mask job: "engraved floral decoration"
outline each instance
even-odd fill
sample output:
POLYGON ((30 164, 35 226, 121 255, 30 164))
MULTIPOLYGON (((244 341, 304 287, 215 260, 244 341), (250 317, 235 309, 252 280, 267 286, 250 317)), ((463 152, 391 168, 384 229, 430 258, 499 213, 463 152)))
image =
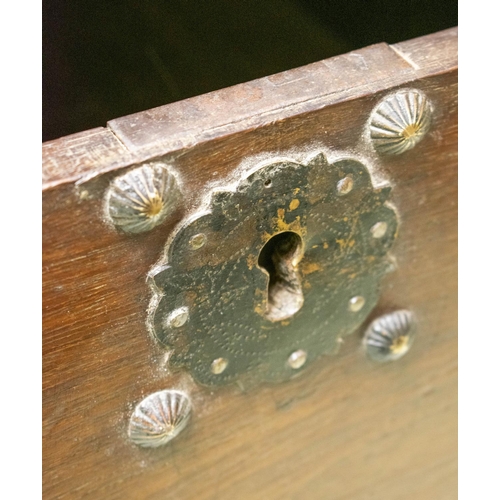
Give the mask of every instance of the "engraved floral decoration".
POLYGON ((321 355, 337 351, 341 338, 357 329, 377 303, 381 278, 394 267, 388 252, 396 236, 398 223, 396 213, 386 202, 392 189, 388 186, 374 189, 368 169, 356 159, 343 159, 329 162, 325 155, 319 154, 305 164, 287 160, 277 161, 259 169, 241 180, 234 191, 214 191, 212 195, 209 210, 180 226, 167 246, 164 259, 150 271, 149 280, 154 293, 150 310, 150 329, 158 341, 170 351, 169 362, 172 368, 186 368, 199 383, 210 386, 237 382, 283 381, 302 371, 321 355), (184 311, 183 322, 172 322, 180 310, 184 311))

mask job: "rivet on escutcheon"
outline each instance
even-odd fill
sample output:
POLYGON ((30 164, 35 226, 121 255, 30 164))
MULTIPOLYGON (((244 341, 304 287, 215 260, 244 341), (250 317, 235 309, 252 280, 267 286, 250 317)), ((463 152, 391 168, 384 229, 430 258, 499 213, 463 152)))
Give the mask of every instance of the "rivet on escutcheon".
POLYGON ((224 372, 228 365, 228 360, 224 358, 218 358, 213 361, 211 365, 211 369, 212 373, 217 375, 220 374, 224 372))
POLYGON ((340 195, 344 195, 349 193, 352 189, 354 185, 354 182, 351 176, 346 176, 337 182, 337 190, 340 195))
POLYGON ((189 318, 189 312, 187 307, 181 307, 177 309, 167 316, 165 323, 167 327, 172 328, 179 328, 185 324, 189 318))
POLYGON ((361 310, 364 307, 365 303, 365 298, 361 296, 354 296, 349 300, 349 304, 348 306, 350 311, 353 312, 357 312, 361 310))
POLYGON ((302 367, 305 363, 307 358, 307 353, 303 350, 297 350, 290 355, 288 359, 288 363, 290 367, 294 369, 298 369, 302 367))
POLYGON ((381 238, 386 234, 388 227, 386 222, 381 221, 376 223, 371 227, 370 231, 373 237, 377 239, 381 238))
POLYGON ((191 248, 191 249, 196 250, 202 248, 205 244, 207 240, 206 235, 202 233, 194 235, 189 241, 189 244, 191 248))

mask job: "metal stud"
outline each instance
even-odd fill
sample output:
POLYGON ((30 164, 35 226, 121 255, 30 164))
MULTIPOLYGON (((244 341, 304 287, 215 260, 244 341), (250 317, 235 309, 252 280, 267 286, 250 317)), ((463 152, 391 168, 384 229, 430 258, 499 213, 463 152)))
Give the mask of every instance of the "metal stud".
POLYGON ((373 360, 382 362, 395 360, 400 358, 406 354, 410 348, 414 340, 416 329, 413 315, 410 311, 404 310, 400 310, 381 316, 371 323, 365 333, 363 342, 367 355, 373 360))
POLYGON ((307 358, 307 353, 303 350, 297 350, 290 355, 288 359, 288 363, 290 367, 294 369, 298 369, 302 367, 305 363, 307 358))
POLYGON ((202 233, 194 235, 189 241, 189 244, 192 249, 195 250, 202 248, 205 244, 207 240, 206 235, 202 233))
POLYGON ((388 226, 387 223, 382 221, 383 222, 378 222, 373 225, 370 230, 373 237, 377 239, 381 238, 386 234, 388 226))
POLYGON ((148 396, 137 405, 130 419, 128 431, 128 435, 132 442, 141 447, 153 448, 161 446, 167 443, 177 436, 186 426, 188 422, 192 407, 189 397, 185 393, 175 390, 164 390, 154 393, 148 396))
POLYGON ((365 303, 365 298, 361 296, 353 296, 349 301, 349 310, 353 312, 357 312, 361 310, 364 307, 365 303))
POLYGON ((178 328, 184 325, 187 321, 189 317, 189 312, 187 307, 181 307, 176 309, 168 315, 165 323, 167 327, 172 328, 178 328))
POLYGON ((141 166, 129 171, 113 180, 108 191, 107 200, 107 211, 114 225, 125 233, 141 233, 152 229, 163 222, 169 214, 173 212, 180 198, 180 194, 175 177, 163 163, 153 163, 141 166))
POLYGON ((211 369, 212 373, 217 375, 220 374, 224 372, 228 365, 228 360, 224 358, 218 358, 213 361, 211 365, 211 369))
POLYGON ((338 181, 337 186, 337 190, 340 195, 344 195, 349 193, 352 189, 354 185, 354 182, 352 178, 353 177, 347 176, 338 181))
POLYGON ((427 98, 422 92, 414 89, 400 91, 384 98, 377 106, 372 115, 370 123, 370 134, 374 147, 380 153, 398 155, 414 147, 427 133, 431 125, 432 107, 427 98))

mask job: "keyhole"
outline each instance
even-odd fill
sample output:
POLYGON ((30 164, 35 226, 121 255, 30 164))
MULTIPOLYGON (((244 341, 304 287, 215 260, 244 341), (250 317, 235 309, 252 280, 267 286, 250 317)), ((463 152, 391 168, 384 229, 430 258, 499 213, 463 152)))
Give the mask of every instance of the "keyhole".
POLYGON ((297 270, 298 264, 302 257, 302 249, 303 245, 301 237, 296 232, 286 231, 273 236, 262 249, 259 256, 258 264, 269 276, 267 299, 267 308, 265 317, 271 321, 280 321, 292 316, 302 307, 304 300, 300 281, 297 270))

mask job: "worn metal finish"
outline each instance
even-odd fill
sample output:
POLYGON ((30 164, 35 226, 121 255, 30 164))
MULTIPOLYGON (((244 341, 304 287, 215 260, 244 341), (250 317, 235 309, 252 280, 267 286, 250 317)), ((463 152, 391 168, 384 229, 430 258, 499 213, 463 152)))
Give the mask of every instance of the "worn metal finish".
POLYGON ((166 249, 166 259, 149 274, 154 294, 149 325, 160 343, 172 350, 169 360, 171 367, 186 367, 198 382, 207 385, 226 384, 242 378, 250 383, 262 381, 282 381, 299 372, 322 354, 336 352, 341 336, 351 333, 361 325, 378 300, 380 279, 393 267, 388 252, 396 236, 398 223, 396 213, 386 202, 391 190, 390 186, 374 189, 368 170, 360 161, 345 159, 329 163, 325 155, 320 154, 304 165, 291 161, 278 161, 262 168, 242 180, 234 191, 217 191, 212 194, 210 210, 179 228, 166 249), (181 306, 189 308, 189 320, 174 329, 165 319, 181 306), (375 238, 370 228, 381 221, 387 225, 384 234, 375 238), (352 179, 351 190, 338 190, 339 181, 346 178, 352 179), (290 353, 306 352, 299 364, 290 353), (193 239, 205 242, 203 246, 193 245, 193 239), (351 307, 353 296, 357 306, 351 307))

